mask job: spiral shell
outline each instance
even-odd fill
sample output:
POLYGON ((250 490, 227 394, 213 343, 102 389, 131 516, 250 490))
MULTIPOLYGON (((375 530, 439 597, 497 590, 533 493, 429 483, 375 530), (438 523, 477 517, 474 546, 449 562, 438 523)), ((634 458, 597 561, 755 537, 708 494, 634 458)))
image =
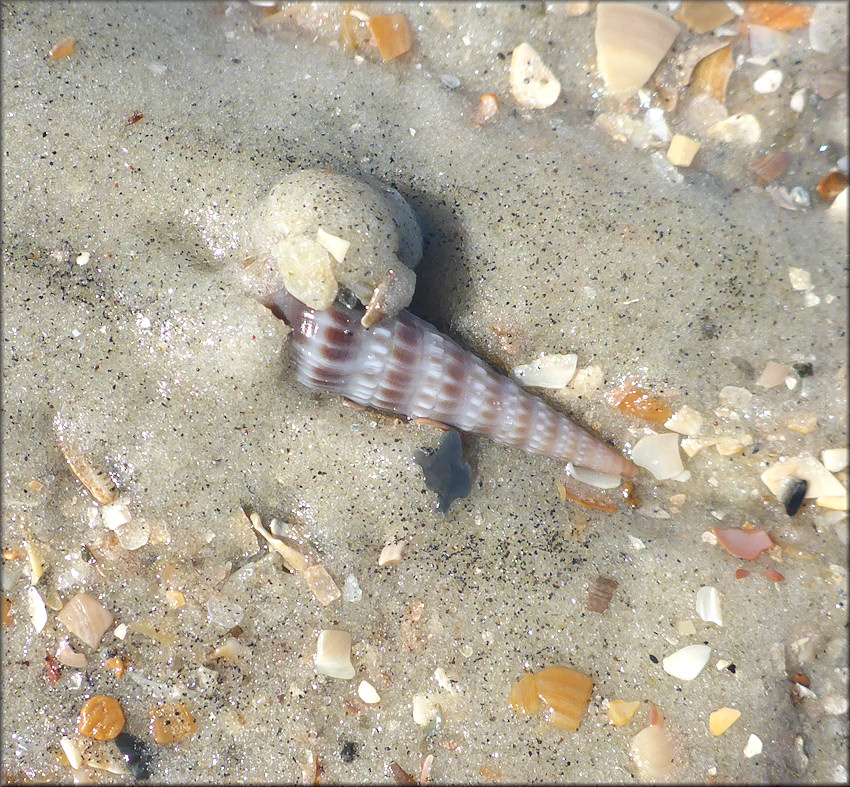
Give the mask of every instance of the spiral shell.
POLYGON ((404 310, 367 330, 359 323, 362 312, 336 304, 323 311, 310 309, 282 288, 263 302, 292 328, 291 357, 298 381, 311 388, 342 395, 355 403, 414 418, 427 418, 534 453, 608 473, 634 477, 636 466, 614 449, 600 441, 543 402, 491 368, 424 321, 404 310))

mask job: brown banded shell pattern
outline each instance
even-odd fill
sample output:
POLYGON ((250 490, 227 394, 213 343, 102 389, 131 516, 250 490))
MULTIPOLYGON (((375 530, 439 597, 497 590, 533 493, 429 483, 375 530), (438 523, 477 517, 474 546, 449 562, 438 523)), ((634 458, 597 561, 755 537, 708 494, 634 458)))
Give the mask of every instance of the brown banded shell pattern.
POLYGON ((281 289, 266 304, 292 327, 291 356, 297 379, 308 387, 341 395, 358 404, 413 418, 427 418, 531 452, 604 472, 631 477, 636 472, 633 464, 620 454, 486 364, 421 319, 405 311, 366 330, 360 323, 362 311, 335 305, 321 312, 309 308, 281 289))

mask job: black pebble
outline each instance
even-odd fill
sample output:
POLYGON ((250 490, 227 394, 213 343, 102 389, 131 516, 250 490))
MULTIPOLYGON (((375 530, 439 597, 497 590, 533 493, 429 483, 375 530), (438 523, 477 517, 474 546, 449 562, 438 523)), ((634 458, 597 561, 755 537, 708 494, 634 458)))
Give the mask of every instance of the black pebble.
POLYGON ((151 755, 143 741, 128 733, 123 732, 115 738, 115 743, 120 753, 127 759, 129 769, 136 780, 147 780, 151 775, 151 755))
POLYGON ((807 481, 803 479, 790 479, 781 488, 779 497, 785 508, 786 512, 789 516, 794 516, 799 510, 805 497, 807 490, 807 481))
POLYGON ((793 363, 792 366, 797 373, 800 378, 808 377, 813 375, 813 367, 811 363, 807 362, 800 362, 796 363, 793 363))
POLYGON ((414 456, 414 461, 422 467, 427 488, 438 493, 437 510, 445 514, 454 499, 467 497, 471 489, 472 475, 470 465, 463 460, 462 445, 458 431, 450 430, 444 434, 436 451, 430 454, 423 451, 417 451, 414 456))
POLYGON ((357 755, 358 745, 357 743, 350 741, 346 741, 343 745, 340 751, 340 756, 343 761, 349 763, 353 761, 357 755))

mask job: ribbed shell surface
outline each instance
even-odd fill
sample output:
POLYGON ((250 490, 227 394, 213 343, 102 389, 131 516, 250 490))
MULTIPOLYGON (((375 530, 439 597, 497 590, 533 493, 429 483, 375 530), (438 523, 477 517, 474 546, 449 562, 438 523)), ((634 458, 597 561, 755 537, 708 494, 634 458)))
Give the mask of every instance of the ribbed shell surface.
POLYGON ((336 305, 325 311, 313 311, 283 291, 275 296, 271 309, 292 327, 291 356, 297 379, 307 387, 341 394, 355 403, 415 418, 428 418, 535 453, 609 473, 634 476, 634 467, 628 460, 534 396, 437 331, 433 326, 405 311, 366 330, 359 322, 359 312, 336 305))

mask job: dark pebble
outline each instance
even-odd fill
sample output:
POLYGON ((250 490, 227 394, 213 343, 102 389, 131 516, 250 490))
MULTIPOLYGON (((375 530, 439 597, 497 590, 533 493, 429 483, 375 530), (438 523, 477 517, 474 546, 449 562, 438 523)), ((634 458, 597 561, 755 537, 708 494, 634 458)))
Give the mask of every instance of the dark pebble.
POLYGON ((115 743, 120 752, 127 760, 129 769, 136 780, 147 780, 151 775, 151 754, 143 741, 128 733, 123 732, 115 738, 115 743))
POLYGON ((780 500, 783 504, 788 515, 793 516, 799 511, 807 491, 807 481, 802 479, 791 479, 783 485, 780 491, 780 500))
POLYGON ((792 366, 799 376, 801 378, 809 377, 813 375, 813 367, 811 363, 807 362, 800 362, 796 363, 793 363, 792 366))
POLYGON ((343 761, 349 763, 353 761, 357 755, 358 748, 358 744, 351 741, 347 741, 343 745, 340 751, 340 756, 343 761))

